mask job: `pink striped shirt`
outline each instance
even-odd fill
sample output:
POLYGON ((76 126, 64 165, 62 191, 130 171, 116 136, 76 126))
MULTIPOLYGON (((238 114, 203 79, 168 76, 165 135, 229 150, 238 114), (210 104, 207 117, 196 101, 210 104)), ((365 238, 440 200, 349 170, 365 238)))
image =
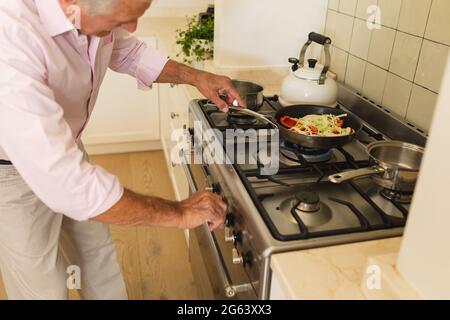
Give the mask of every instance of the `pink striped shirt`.
POLYGON ((57 0, 0 0, 0 159, 10 160, 28 185, 41 200, 55 212, 62 213, 76 220, 85 220, 107 211, 122 197, 123 189, 117 178, 104 170, 85 161, 77 145, 95 104, 101 83, 108 68, 136 77, 140 89, 149 89, 161 72, 168 60, 166 55, 148 47, 123 29, 116 29, 108 36, 103 38, 82 36, 64 14, 57 0))

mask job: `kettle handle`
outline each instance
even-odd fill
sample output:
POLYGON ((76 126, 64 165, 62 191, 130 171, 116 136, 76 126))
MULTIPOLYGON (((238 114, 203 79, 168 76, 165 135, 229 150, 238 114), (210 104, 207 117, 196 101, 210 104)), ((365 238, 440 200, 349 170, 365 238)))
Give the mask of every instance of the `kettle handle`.
POLYGON ((300 61, 300 68, 304 67, 305 62, 305 58, 308 47, 314 42, 324 46, 325 56, 325 64, 320 76, 319 81, 319 85, 324 85, 326 80, 326 75, 330 67, 331 61, 330 47, 332 42, 331 38, 325 36, 314 32, 311 32, 308 37, 308 40, 301 50, 299 61, 300 61))
POLYGON ((321 34, 315 33, 316 32, 311 32, 309 35, 309 40, 313 42, 317 43, 323 46, 327 44, 331 44, 332 42, 331 38, 328 37, 321 34))

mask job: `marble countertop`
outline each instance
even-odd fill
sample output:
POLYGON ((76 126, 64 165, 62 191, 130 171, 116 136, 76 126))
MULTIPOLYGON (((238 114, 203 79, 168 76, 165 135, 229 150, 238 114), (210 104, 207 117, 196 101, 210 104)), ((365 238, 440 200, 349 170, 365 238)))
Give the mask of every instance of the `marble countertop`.
MULTIPOLYGON (((398 254, 402 238, 394 238, 384 240, 365 242, 301 251, 283 253, 274 255, 271 262, 271 267, 278 277, 282 288, 288 298, 293 299, 366 299, 367 295, 360 286, 364 278, 368 261, 373 257, 398 254)), ((177 60, 176 55, 179 50, 175 42, 176 30, 185 26, 186 22, 185 18, 145 18, 140 21, 140 25, 136 35, 144 36, 153 35, 157 37, 160 49, 168 53, 171 58, 177 60)), ((282 80, 289 70, 283 69, 234 70, 218 68, 212 61, 204 64, 204 70, 215 73, 226 75, 234 79, 251 81, 261 84, 265 89, 265 95, 279 94, 282 80)), ((189 86, 184 86, 191 98, 195 99, 203 97, 196 88, 189 86)))
MULTIPOLYGON (((390 291, 396 286, 407 287, 395 270, 395 263, 400 247, 402 238, 394 238, 307 250, 273 255, 271 262, 271 269, 276 273, 283 291, 288 298, 296 300, 325 299, 337 300, 344 299, 358 300, 367 299, 399 299, 413 294, 407 289, 395 294, 390 291), (367 267, 376 265, 381 275, 386 281, 388 266, 377 261, 383 261, 387 256, 392 259, 394 277, 390 275, 388 283, 372 293, 365 286, 367 277, 371 275, 372 270, 367 267)), ((379 282, 385 282, 382 277, 379 282)))

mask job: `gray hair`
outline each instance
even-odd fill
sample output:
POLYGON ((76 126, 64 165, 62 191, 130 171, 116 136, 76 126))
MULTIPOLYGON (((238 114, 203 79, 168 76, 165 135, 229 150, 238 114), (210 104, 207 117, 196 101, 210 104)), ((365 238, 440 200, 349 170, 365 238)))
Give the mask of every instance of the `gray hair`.
POLYGON ((108 14, 113 13, 119 3, 119 0, 78 0, 78 3, 82 4, 86 10, 89 15, 93 15, 108 14))

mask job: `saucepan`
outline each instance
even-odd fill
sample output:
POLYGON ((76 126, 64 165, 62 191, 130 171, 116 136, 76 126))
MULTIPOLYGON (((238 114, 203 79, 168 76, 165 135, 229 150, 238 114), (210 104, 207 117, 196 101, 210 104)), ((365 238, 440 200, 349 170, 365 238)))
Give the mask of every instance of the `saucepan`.
POLYGON ((297 105, 293 106, 288 106, 281 109, 276 113, 273 121, 265 116, 256 112, 247 109, 234 106, 229 108, 231 110, 252 116, 272 125, 274 128, 279 129, 281 136, 286 140, 305 148, 318 149, 328 149, 340 147, 351 142, 362 128, 362 123, 358 118, 340 109, 332 108, 323 106, 303 105, 297 105), (308 115, 325 115, 330 114, 337 116, 341 116, 344 122, 342 127, 349 127, 353 129, 351 134, 340 136, 310 136, 297 133, 290 130, 283 125, 282 126, 281 119, 285 116, 289 116, 293 118, 302 118, 308 115))
POLYGON ((264 89, 263 87, 255 83, 246 81, 232 80, 233 84, 239 93, 246 105, 248 109, 257 111, 263 105, 264 101, 264 97, 263 93, 264 89))
POLYGON ((373 167, 350 171, 337 174, 330 176, 329 180, 334 183, 340 183, 352 180, 357 178, 370 176, 375 183, 380 186, 393 191, 409 193, 414 191, 415 186, 424 152, 423 148, 419 146, 399 141, 380 141, 368 145, 367 150, 368 154, 375 164, 373 167))

